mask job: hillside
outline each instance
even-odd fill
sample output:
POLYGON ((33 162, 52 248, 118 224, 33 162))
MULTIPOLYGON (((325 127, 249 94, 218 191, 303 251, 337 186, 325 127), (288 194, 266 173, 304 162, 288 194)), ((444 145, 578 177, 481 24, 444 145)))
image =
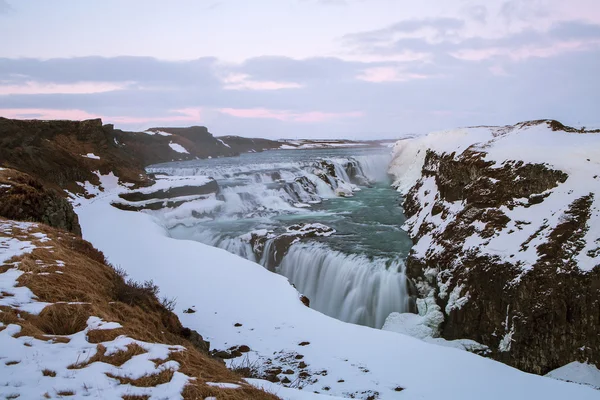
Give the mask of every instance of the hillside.
POLYGON ((156 296, 159 290, 150 282, 140 284, 124 280, 124 273, 107 265, 103 254, 75 235, 40 224, 17 222, 0 218, 0 359, 0 395, 6 398, 58 398, 69 396, 99 398, 177 398, 181 392, 186 400, 214 396, 220 399, 272 399, 276 397, 255 389, 208 355, 208 344, 196 332, 183 327, 177 317, 156 296))
POLYGON ((432 334, 448 339, 467 338, 489 346, 492 357, 526 371, 543 374, 574 361, 600 365, 600 201, 600 133, 577 130, 553 121, 534 121, 505 127, 480 127, 441 132, 397 143, 390 172, 396 176, 396 185, 405 196, 403 207, 408 218, 405 227, 415 244, 407 262, 407 275, 417 283, 414 290, 419 298, 419 317, 413 318, 413 323, 427 327, 432 334))
MULTIPOLYGON (((0 358, 0 395, 10 398, 27 398, 68 396, 106 398, 264 399, 277 398, 304 400, 353 398, 365 400, 407 398, 514 399, 547 398, 595 399, 598 392, 590 388, 529 374, 462 350, 435 345, 401 334, 344 323, 314 311, 287 279, 230 253, 192 241, 173 239, 153 216, 143 210, 169 206, 174 218, 194 212, 187 200, 196 199, 212 203, 220 189, 214 180, 203 176, 146 178, 141 160, 117 136, 124 134, 96 121, 3 121, 7 134, 0 130, 0 136, 9 147, 0 149, 0 204, 10 204, 0 216, 0 358), (63 158, 70 171, 66 173, 60 168, 63 158), (69 190, 69 204, 63 201, 64 190, 69 190), (23 161, 12 153, 30 155, 23 161), (31 202, 20 210, 19 202, 31 202)), ((445 346, 460 347, 451 341, 445 346)))

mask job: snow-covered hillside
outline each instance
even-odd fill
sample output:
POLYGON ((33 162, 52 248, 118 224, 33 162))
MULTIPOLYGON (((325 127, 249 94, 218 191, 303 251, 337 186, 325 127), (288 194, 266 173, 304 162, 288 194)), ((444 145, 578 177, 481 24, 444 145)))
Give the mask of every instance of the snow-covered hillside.
POLYGON ((116 188, 90 200, 80 199, 76 210, 79 216, 84 236, 105 253, 109 261, 126 269, 132 278, 141 281, 152 279, 159 285, 163 294, 177 299, 176 312, 186 326, 195 329, 211 342, 211 348, 225 350, 237 346, 248 346, 247 359, 237 358, 228 361, 229 365, 256 364, 265 375, 275 376, 283 385, 302 390, 293 390, 262 381, 251 380, 252 384, 268 386, 272 392, 286 399, 306 399, 317 398, 312 392, 348 398, 369 399, 529 399, 533 398, 556 399, 570 398, 587 399, 597 398, 599 392, 584 387, 524 373, 500 363, 462 351, 431 344, 400 334, 344 323, 321 314, 307 307, 300 301, 299 294, 284 277, 272 273, 260 266, 222 250, 191 241, 170 239, 165 229, 149 214, 117 210, 109 204, 126 188, 116 188))
POLYGON ((578 131, 553 121, 534 121, 513 126, 468 128, 434 133, 414 139, 399 141, 394 148, 394 159, 389 170, 396 178, 395 184, 407 199, 403 205, 408 218, 405 228, 416 243, 407 263, 408 275, 416 281, 421 300, 420 315, 428 322, 443 313, 443 318, 437 318, 437 334, 449 339, 469 338, 490 346, 496 358, 530 371, 543 373, 573 361, 600 362, 598 334, 600 303, 598 285, 600 273, 600 133, 578 131))

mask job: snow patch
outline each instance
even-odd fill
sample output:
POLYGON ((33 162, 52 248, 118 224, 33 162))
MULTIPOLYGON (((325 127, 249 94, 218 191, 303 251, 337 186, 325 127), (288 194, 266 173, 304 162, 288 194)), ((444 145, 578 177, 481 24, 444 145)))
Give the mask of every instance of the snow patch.
POLYGON ((184 154, 189 154, 189 152, 181 145, 177 143, 171 142, 170 141, 169 146, 170 148, 176 152, 184 154))
POLYGON ((600 370, 595 365, 577 362, 573 362, 554 370, 544 376, 564 381, 577 383, 590 386, 596 389, 600 390, 600 370))

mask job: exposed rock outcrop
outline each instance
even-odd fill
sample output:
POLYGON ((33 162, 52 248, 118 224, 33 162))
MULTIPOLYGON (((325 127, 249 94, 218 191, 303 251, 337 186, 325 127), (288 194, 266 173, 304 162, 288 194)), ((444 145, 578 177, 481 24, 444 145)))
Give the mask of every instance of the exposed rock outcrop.
MULTIPOLYGON (((589 146, 588 140, 600 142, 600 136, 574 129, 564 129, 555 121, 535 121, 511 127, 491 128, 458 131, 456 147, 435 145, 436 137, 422 139, 419 148, 408 149, 415 144, 402 144, 399 157, 424 154, 419 178, 406 194, 403 206, 408 218, 406 227, 415 244, 407 263, 407 274, 415 283, 415 295, 435 300, 432 304, 445 314, 438 333, 446 339, 471 339, 489 346, 492 357, 526 371, 542 374, 573 361, 586 361, 600 366, 600 236, 595 228, 599 215, 599 181, 594 167, 600 160, 589 146), (555 153, 541 145, 546 140, 550 143, 556 141, 555 153), (539 142, 530 142, 531 135, 540 135, 539 142), (472 135, 472 142, 465 141, 465 135, 472 135)), ((423 314, 432 310, 418 310, 423 314)))
POLYGON ((45 188, 41 182, 26 174, 10 169, 0 169, 0 217, 14 220, 36 222, 40 222, 55 228, 66 230, 80 236, 81 232, 77 215, 68 201, 52 188, 45 188))
POLYGON ((105 175, 112 174, 124 181, 140 185, 148 183, 143 169, 143 165, 137 157, 124 151, 115 141, 114 131, 110 125, 103 126, 100 119, 84 121, 57 121, 15 120, 0 118, 0 166, 10 167, 30 175, 61 192, 66 189, 74 193, 84 193, 83 188, 76 182, 89 182, 96 185, 100 184, 98 174, 105 175))

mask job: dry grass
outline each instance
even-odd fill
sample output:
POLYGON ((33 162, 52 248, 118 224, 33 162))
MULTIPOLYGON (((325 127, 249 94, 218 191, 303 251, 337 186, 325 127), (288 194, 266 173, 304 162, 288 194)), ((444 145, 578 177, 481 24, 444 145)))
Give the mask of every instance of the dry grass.
POLYGON ((75 392, 73 391, 67 390, 69 391, 60 391, 56 393, 59 396, 71 396, 75 395, 75 392))
POLYGON ((55 377, 56 376, 56 372, 48 369, 43 369, 42 372, 43 376, 55 377))
POLYGON ((132 379, 128 377, 123 377, 107 373, 105 374, 109 377, 118 380, 122 384, 127 385, 127 384, 138 387, 153 387, 170 382, 173 376, 175 371, 172 369, 165 369, 155 374, 149 374, 137 379, 132 379))
POLYGON ((97 351, 94 356, 84 362, 75 364, 68 367, 70 369, 81 369, 95 362, 101 362, 113 365, 119 367, 128 361, 133 357, 147 352, 145 349, 135 343, 132 343, 126 346, 128 350, 121 350, 110 355, 106 355, 107 348, 101 344, 97 344, 97 351))
MULTIPOLYGON (((85 329, 88 316, 96 316, 108 321, 120 323, 122 328, 107 330, 92 330, 87 333, 87 341, 98 344, 98 354, 81 364, 73 365, 70 368, 82 368, 97 361, 120 366, 136 355, 146 351, 138 345, 130 345, 126 350, 107 356, 106 348, 100 343, 113 340, 121 334, 142 341, 184 346, 187 350, 172 353, 169 359, 180 363, 179 371, 196 379, 184 389, 184 399, 201 399, 212 396, 222 399, 241 400, 273 400, 278 398, 241 382, 242 377, 226 368, 223 364, 200 351, 184 337, 184 329, 176 315, 167 309, 157 297, 157 289, 152 282, 137 284, 125 281, 124 274, 107 265, 103 254, 92 247, 89 243, 66 231, 61 231, 39 224, 39 232, 46 234, 52 241, 44 243, 36 242, 38 239, 30 235, 27 239, 40 246, 52 248, 38 248, 14 261, 18 261, 18 268, 28 272, 19 277, 18 284, 30 288, 40 301, 52 303, 63 302, 49 306, 36 316, 16 311, 9 307, 1 307, 0 321, 6 324, 18 324, 22 328, 18 336, 29 336, 42 340, 53 340, 57 342, 69 342, 68 338, 59 335, 69 335, 85 329), (227 382, 242 385, 240 389, 223 389, 207 386, 204 382, 227 382), (63 260, 65 267, 57 266, 56 260, 63 260), (81 302, 86 304, 65 304, 69 302, 81 302), (38 275, 42 272, 50 272, 50 275, 38 275)), ((117 376, 110 376, 122 383, 146 387, 168 382, 175 371, 167 369, 157 374, 146 376, 136 380, 117 376)), ((16 237, 24 232, 14 232, 16 237)), ((130 399, 145 398, 129 396, 130 399)))
POLYGON ((33 322, 43 333, 51 335, 71 335, 84 330, 87 326, 87 321, 91 314, 91 309, 88 305, 59 303, 45 307, 38 317, 34 318, 33 322))
POLYGON ((151 397, 148 395, 124 395, 123 397, 122 395, 122 400, 147 400, 151 397))
POLYGON ((118 328, 116 329, 101 329, 89 330, 87 333, 87 341, 90 343, 94 343, 96 344, 104 342, 111 341, 117 338, 117 337, 125 334, 125 330, 122 328, 118 328))

